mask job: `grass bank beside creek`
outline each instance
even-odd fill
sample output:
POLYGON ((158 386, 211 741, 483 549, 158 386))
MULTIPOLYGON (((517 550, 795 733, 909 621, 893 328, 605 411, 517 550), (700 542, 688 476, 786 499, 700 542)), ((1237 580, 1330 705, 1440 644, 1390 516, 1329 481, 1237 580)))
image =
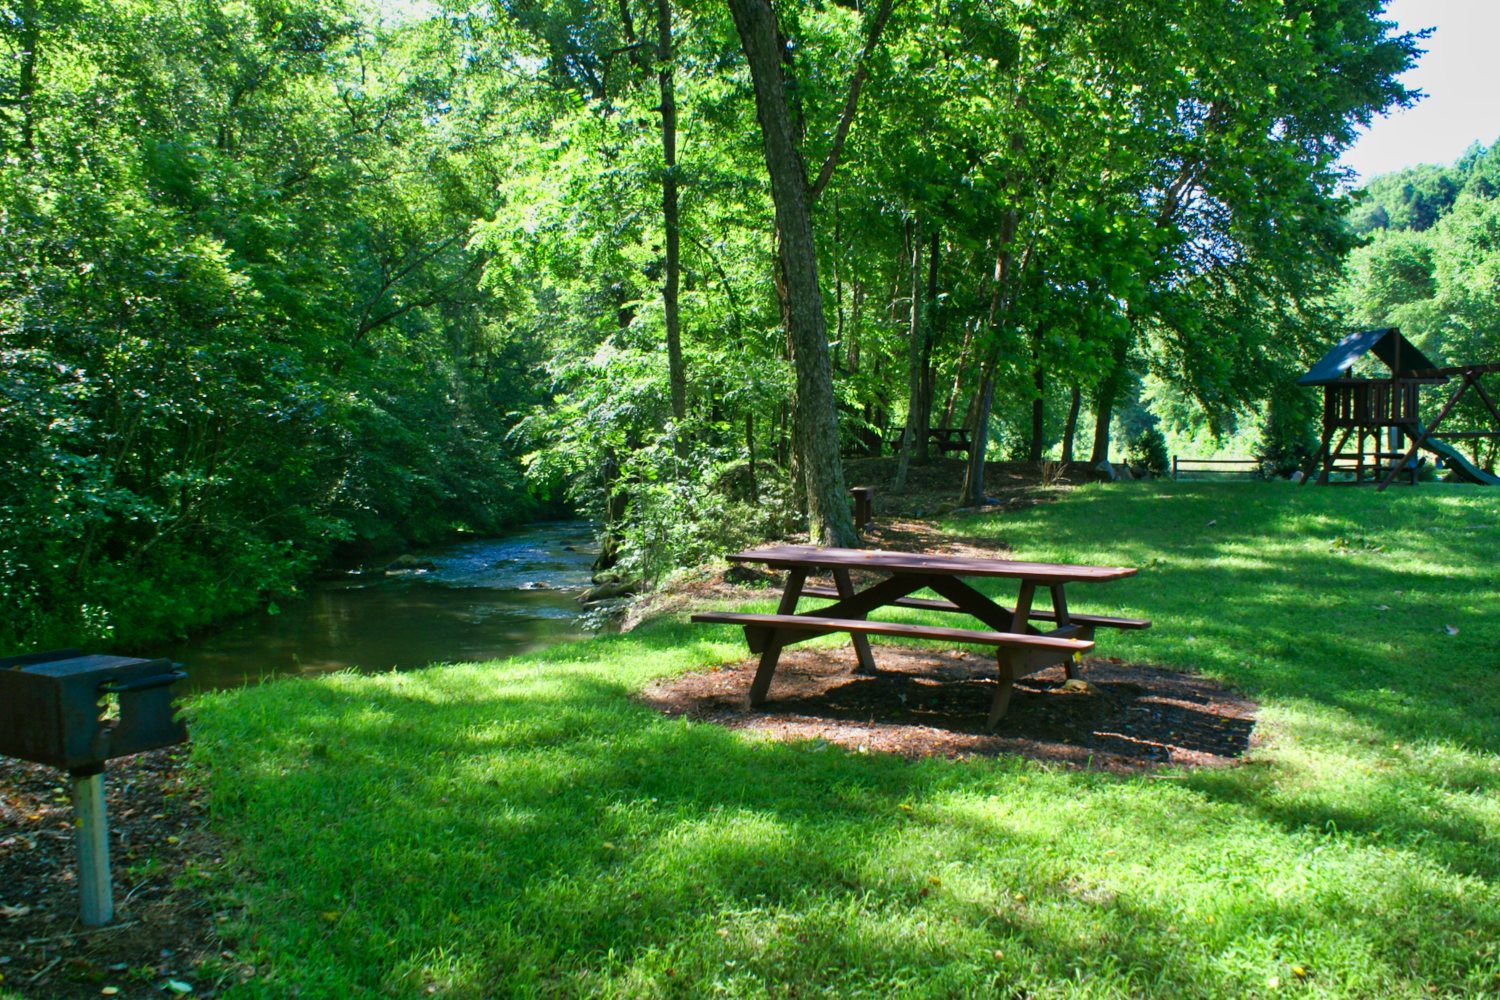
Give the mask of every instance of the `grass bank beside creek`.
POLYGON ((1152 617, 1149 632, 1101 635, 1099 653, 1209 673, 1260 699, 1263 746, 1238 768, 1125 777, 1053 769, 1016 759, 908 762, 814 743, 783 744, 656 715, 630 698, 652 679, 745 656, 739 631, 670 621, 505 662, 444 666, 417 673, 282 682, 200 698, 193 708, 194 749, 237 874, 218 888, 243 899, 247 921, 233 930, 259 975, 233 995, 253 997, 730 996, 1474 996, 1500 993, 1500 490, 1423 487, 1385 492, 1262 484, 1135 484, 1079 488, 1059 502, 1000 517, 952 519, 952 531, 1004 540, 1018 558, 1140 566, 1137 578, 1069 592, 1076 609, 1152 617))

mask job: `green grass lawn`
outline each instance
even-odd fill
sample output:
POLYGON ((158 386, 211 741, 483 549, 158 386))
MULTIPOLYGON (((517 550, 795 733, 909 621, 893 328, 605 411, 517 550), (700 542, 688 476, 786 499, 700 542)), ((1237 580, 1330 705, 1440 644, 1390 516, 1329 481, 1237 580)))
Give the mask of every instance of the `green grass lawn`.
POLYGON ((232 878, 213 887, 246 904, 240 942, 260 975, 236 995, 489 997, 501 995, 1000 996, 1500 995, 1500 492, 1430 486, 1390 491, 1165 483, 1091 487, 1013 515, 950 521, 954 532, 995 537, 1026 558, 1140 566, 1137 578, 1071 593, 1077 609, 1152 617, 1151 631, 1101 636, 1101 653, 1205 672, 1259 698, 1264 746, 1235 769, 1125 777, 1053 769, 1019 760, 912 763, 809 743, 783 744, 658 716, 629 697, 651 679, 746 655, 738 631, 668 622, 515 660, 379 676, 298 680, 202 698, 193 709, 194 752, 210 791, 216 827, 233 843, 232 878))

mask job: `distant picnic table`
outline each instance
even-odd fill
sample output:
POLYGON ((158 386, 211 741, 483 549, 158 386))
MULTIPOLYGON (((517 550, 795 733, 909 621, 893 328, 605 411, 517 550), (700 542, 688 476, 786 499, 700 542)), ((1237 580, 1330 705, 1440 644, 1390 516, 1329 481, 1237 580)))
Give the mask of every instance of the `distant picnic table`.
POLYGON ((1150 621, 1072 613, 1065 592, 1068 584, 1106 582, 1134 575, 1134 568, 1026 562, 948 555, 786 545, 745 551, 728 557, 732 562, 760 564, 788 572, 776 614, 705 612, 692 615, 693 622, 741 624, 751 651, 761 657, 749 694, 750 705, 759 707, 765 700, 783 647, 838 631, 850 634, 860 674, 878 672, 867 640, 870 635, 939 640, 996 647, 999 684, 987 721, 992 730, 1008 710, 1014 680, 1060 663, 1071 679, 1075 658, 1093 648, 1097 628, 1143 629, 1150 621), (869 615, 884 607, 900 607, 967 615, 988 628, 981 630, 871 621, 869 615), (1018 585, 1015 603, 1007 608, 965 581, 964 577, 1013 579, 1018 585), (850 573, 856 570, 884 575, 857 591, 850 573), (807 612, 796 611, 801 598, 833 599, 833 603, 807 612), (809 575, 830 575, 835 586, 807 586, 809 575), (1033 606, 1038 588, 1050 594, 1050 609, 1033 606), (940 595, 939 599, 910 597, 924 587, 940 595), (1044 631, 1037 622, 1051 623, 1044 631))
MULTIPOLYGON (((971 431, 962 427, 929 427, 927 433, 929 444, 940 453, 956 452, 969 453, 972 446, 971 431)), ((894 426, 886 429, 886 446, 893 453, 899 452, 905 431, 903 426, 894 426)))

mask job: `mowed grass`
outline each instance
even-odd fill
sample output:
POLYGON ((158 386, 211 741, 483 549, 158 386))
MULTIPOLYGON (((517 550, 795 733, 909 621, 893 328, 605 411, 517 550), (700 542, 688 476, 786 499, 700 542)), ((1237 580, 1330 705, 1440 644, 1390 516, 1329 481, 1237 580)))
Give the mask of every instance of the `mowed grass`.
POLYGON ((658 716, 630 698, 650 680, 746 655, 738 631, 667 622, 502 663, 446 666, 416 673, 284 682, 200 699, 192 710, 195 756, 211 794, 214 824, 232 843, 231 876, 216 888, 244 902, 244 924, 231 928, 259 975, 233 996, 707 996, 1500 996, 1500 491, 1435 487, 1390 491, 1167 483, 1092 487, 1014 515, 953 520, 953 531, 1003 540, 1017 557, 1140 566, 1137 578, 1071 592, 1075 608, 1152 617, 1147 633, 1102 635, 1099 652, 1218 676, 1261 700, 1263 745, 1235 769, 1125 777, 1053 769, 1017 759, 909 762, 811 743, 783 744, 658 716))

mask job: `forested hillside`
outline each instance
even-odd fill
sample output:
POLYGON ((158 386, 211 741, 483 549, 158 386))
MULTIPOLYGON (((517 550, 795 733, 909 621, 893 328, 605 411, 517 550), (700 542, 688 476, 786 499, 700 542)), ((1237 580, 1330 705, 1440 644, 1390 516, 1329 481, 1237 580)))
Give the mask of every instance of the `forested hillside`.
POLYGON ((4 18, 6 100, 0 110, 0 330, 4 369, 0 408, 0 606, 0 646, 147 636, 182 630, 287 588, 336 544, 432 538, 458 525, 486 531, 525 517, 533 503, 505 442, 509 414, 536 399, 530 370, 542 346, 515 336, 495 295, 480 286, 485 254, 469 247, 473 220, 492 212, 508 165, 484 131, 483 110, 466 91, 458 38, 447 29, 392 31, 352 5, 52 1, 10 5, 4 18))
MULTIPOLYGON (((180 631, 284 590, 340 545, 375 547, 501 527, 559 499, 607 522, 628 574, 645 575, 807 521, 814 538, 846 538, 840 459, 891 426, 907 427, 902 464, 926 460, 925 427, 967 425, 995 458, 1106 457, 1114 412, 1145 383, 1161 404, 1217 426, 1259 406, 1342 326, 1328 297, 1352 243, 1335 159, 1372 115, 1410 99, 1397 80, 1419 43, 1382 20, 1378 0, 1258 0, 1237 4, 1107 0, 791 3, 642 0, 367 6, 347 0, 18 0, 0 10, 0 358, 0 647, 143 639, 180 631)), ((962 495, 983 498, 983 464, 972 464, 962 495)))
MULTIPOLYGON (((1339 299, 1354 323, 1370 326, 1398 325, 1436 364, 1500 363, 1500 142, 1487 148, 1477 144, 1450 166, 1421 166, 1371 180, 1350 218, 1368 241, 1351 254, 1339 299)), ((1492 421, 1478 398, 1464 398, 1448 425, 1452 430, 1491 429, 1492 421)), ((1500 441, 1475 439, 1465 443, 1477 463, 1492 470, 1500 456, 1500 441)))

